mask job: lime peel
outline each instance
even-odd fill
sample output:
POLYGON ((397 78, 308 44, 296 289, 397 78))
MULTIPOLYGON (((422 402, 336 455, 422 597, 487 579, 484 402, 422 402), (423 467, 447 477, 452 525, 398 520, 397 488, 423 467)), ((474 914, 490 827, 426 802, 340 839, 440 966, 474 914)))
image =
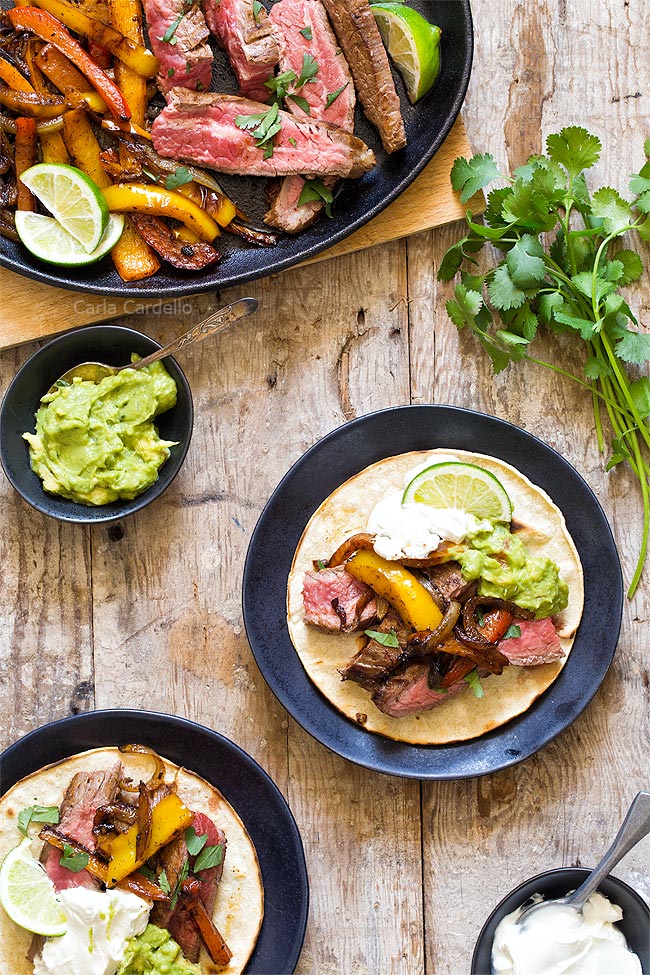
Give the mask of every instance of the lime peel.
POLYGON ((108 225, 98 245, 92 252, 88 253, 76 239, 56 219, 27 211, 17 211, 15 215, 16 230, 23 244, 35 257, 55 265, 72 267, 88 265, 101 259, 113 248, 120 238, 124 227, 124 216, 120 214, 110 214, 108 225))
POLYGON ((101 189, 81 169, 62 163, 41 163, 31 167, 21 174, 20 179, 52 215, 79 243, 86 253, 91 253, 97 248, 105 232, 109 219, 109 211, 101 189))
POLYGON ((9 851, 0 868, 0 903, 12 921, 28 931, 48 937, 59 937, 66 933, 67 927, 66 917, 57 899, 54 885, 39 862, 31 853, 31 838, 25 838, 18 846, 9 851))
POLYGON ((459 462, 445 462, 438 464, 434 464, 417 474, 406 487, 402 499, 403 504, 415 502, 426 504, 439 509, 450 508, 459 509, 480 519, 485 519, 495 522, 510 522, 512 515, 512 504, 508 495, 498 478, 489 471, 476 465, 459 462))
POLYGON ((440 41, 442 32, 438 26, 432 24, 416 10, 401 2, 379 2, 370 4, 382 38, 390 56, 404 80, 410 102, 415 103, 431 90, 438 76, 440 69, 440 41))

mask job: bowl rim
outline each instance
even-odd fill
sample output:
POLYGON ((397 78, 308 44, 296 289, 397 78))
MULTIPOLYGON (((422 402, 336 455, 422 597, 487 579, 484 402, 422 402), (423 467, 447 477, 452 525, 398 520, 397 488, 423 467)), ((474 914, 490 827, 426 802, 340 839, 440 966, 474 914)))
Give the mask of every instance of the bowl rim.
MULTIPOLYGON (((184 463, 193 436, 194 412, 192 392, 184 371, 174 356, 166 356, 163 362, 171 360, 178 374, 176 381, 178 394, 182 392, 188 414, 188 435, 179 445, 180 449, 173 458, 174 471, 166 482, 161 482, 160 477, 148 488, 134 499, 116 501, 103 506, 93 506, 82 503, 75 503, 77 511, 55 513, 46 503, 55 504, 61 499, 42 490, 44 500, 42 504, 26 495, 19 481, 6 461, 4 443, 1 432, 16 384, 28 375, 40 358, 50 354, 58 346, 92 338, 93 333, 110 331, 123 338, 126 344, 130 335, 151 345, 152 352, 164 347, 158 341, 146 333, 125 325, 103 322, 75 328, 55 337, 33 352, 19 369, 7 387, 0 405, 0 463, 6 477, 14 489, 30 507, 53 520, 71 524, 110 524, 132 515, 158 499, 175 479, 184 463), (129 506, 127 510, 115 511, 114 505, 129 506), (84 512, 93 513, 92 517, 84 512)), ((176 409, 182 396, 177 394, 177 402, 172 409, 176 409)), ((168 458, 160 470, 172 459, 168 458)))
MULTIPOLYGON (((477 936, 471 960, 470 975, 487 975, 487 973, 479 972, 477 967, 479 951, 483 946, 489 930, 494 921, 496 915, 500 913, 506 902, 535 882, 556 877, 563 874, 577 874, 576 880, 584 881, 593 868, 580 866, 563 866, 546 870, 527 878, 506 893, 489 913, 477 936)), ((623 892, 639 905, 650 918, 650 906, 641 894, 625 881, 610 873, 604 878, 603 883, 611 884, 623 892)), ((520 907, 530 895, 518 902, 520 907)), ((596 890, 602 893, 602 883, 596 890)))

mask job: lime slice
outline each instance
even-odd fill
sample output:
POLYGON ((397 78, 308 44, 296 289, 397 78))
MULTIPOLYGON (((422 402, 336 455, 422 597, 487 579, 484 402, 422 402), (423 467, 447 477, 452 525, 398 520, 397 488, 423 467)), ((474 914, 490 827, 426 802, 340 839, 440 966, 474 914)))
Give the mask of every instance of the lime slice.
POLYGON ((31 852, 31 840, 26 838, 7 854, 0 869, 0 903, 9 917, 17 924, 28 931, 48 937, 62 936, 67 930, 66 918, 57 899, 54 885, 41 865, 31 852))
POLYGON ((404 492, 402 503, 417 502, 429 505, 435 508, 450 508, 459 509, 480 519, 487 519, 493 522, 510 522, 512 515, 512 504, 503 486, 495 476, 483 468, 470 464, 451 462, 445 462, 427 468, 415 476, 404 492))
POLYGON ((80 266, 93 263, 107 254, 119 240, 124 226, 124 216, 111 213, 105 232, 98 245, 92 252, 88 253, 80 243, 55 219, 27 211, 16 211, 15 216, 16 229, 24 245, 39 259, 61 266, 80 266))
POLYGON ((440 71, 440 45, 441 31, 439 27, 431 24, 417 11, 400 2, 380 2, 370 4, 385 45, 391 58, 404 79, 409 99, 413 103, 418 102, 433 86, 440 71))
POLYGON ((24 185, 33 193, 52 215, 81 245, 88 254, 98 247, 107 226, 109 214, 106 202, 100 188, 82 171, 66 164, 53 163, 47 164, 43 163, 34 166, 23 172, 20 178, 24 185))

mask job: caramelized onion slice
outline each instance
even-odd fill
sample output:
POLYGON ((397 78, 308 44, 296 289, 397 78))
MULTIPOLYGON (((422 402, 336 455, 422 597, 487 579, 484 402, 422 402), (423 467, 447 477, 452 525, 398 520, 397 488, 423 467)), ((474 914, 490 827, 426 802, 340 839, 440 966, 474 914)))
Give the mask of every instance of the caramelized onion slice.
POLYGON ((151 792, 145 784, 140 781, 139 788, 139 798, 136 821, 137 825, 136 846, 136 861, 142 860, 150 840, 152 828, 152 819, 153 797, 151 792))
POLYGON ((503 609, 522 619, 534 619, 534 614, 522 609, 511 602, 494 597, 476 595, 467 600, 463 608, 463 626, 466 637, 473 641, 488 643, 480 630, 476 617, 476 610, 481 606, 503 609))
POLYGON ((328 568, 333 568, 342 564, 359 549, 372 550, 375 536, 368 533, 357 533, 343 542, 332 555, 328 563, 328 568))
POLYGON ((449 636, 457 622, 461 611, 461 603, 451 600, 446 610, 439 625, 432 631, 427 630, 419 631, 409 638, 405 654, 405 659, 422 658, 430 655, 433 650, 438 649, 440 645, 449 636))
MULTIPOLYGON (((147 789, 152 790, 164 782, 165 770, 164 763, 158 754, 150 747, 140 744, 119 745, 119 751, 122 753, 133 753, 149 755, 154 759, 156 765, 154 773, 146 784, 147 789)), ((139 792, 139 788, 132 785, 124 791, 139 792)))

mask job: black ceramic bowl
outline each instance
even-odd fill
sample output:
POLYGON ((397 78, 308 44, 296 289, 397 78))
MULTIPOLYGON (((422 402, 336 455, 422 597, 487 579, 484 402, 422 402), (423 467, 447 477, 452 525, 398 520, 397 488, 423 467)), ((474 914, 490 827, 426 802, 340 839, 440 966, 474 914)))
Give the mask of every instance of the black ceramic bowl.
MULTIPOLYGON (((515 910, 536 893, 542 894, 545 899, 561 897, 578 887, 591 871, 585 868, 559 868, 544 872, 524 882, 508 894, 494 909, 485 923, 479 935, 472 958, 471 975, 491 975, 491 953, 495 930, 503 917, 515 910)), ((650 909, 641 896, 627 884, 610 874, 597 889, 611 901, 621 907, 624 919, 617 925, 626 938, 629 948, 640 957, 643 975, 650 975, 650 909)))
POLYGON ((111 365, 122 365, 129 361, 132 351, 143 357, 161 348, 160 344, 145 335, 129 328, 111 325, 96 325, 66 333, 43 347, 27 360, 6 391, 0 411, 0 462, 11 484, 30 505, 44 514, 62 521, 86 524, 113 522, 138 511, 159 497, 166 489, 179 471, 187 452, 192 434, 193 416, 192 396, 186 377, 175 360, 169 356, 164 362, 177 387, 177 402, 174 408, 160 415, 155 422, 162 438, 176 442, 168 459, 160 469, 157 481, 134 500, 122 500, 101 506, 81 504, 44 492, 40 478, 31 470, 28 445, 21 435, 35 429, 35 415, 42 396, 58 378, 70 368, 85 361, 99 361, 111 365))

